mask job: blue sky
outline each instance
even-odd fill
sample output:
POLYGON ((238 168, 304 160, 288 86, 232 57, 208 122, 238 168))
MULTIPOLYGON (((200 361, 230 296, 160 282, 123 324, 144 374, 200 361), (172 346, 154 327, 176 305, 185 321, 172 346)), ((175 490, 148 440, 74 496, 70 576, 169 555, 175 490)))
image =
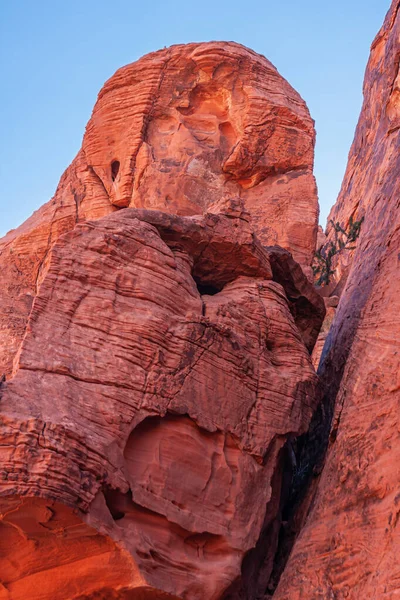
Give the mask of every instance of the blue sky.
POLYGON ((193 41, 232 40, 242 43, 265 55, 303 96, 316 123, 317 137, 315 172, 319 189, 321 211, 320 222, 325 226, 327 214, 338 194, 362 101, 362 81, 371 43, 389 7, 389 0, 337 0, 330 2, 318 0, 287 0, 283 2, 264 0, 202 0, 191 2, 184 0, 154 0, 140 3, 134 0, 16 0, 0 3, 0 44, 1 76, 0 112, 2 128, 0 138, 0 215, 0 235, 17 226, 53 195, 60 177, 79 149, 86 124, 102 84, 121 66, 135 60, 145 53, 173 44, 193 41))

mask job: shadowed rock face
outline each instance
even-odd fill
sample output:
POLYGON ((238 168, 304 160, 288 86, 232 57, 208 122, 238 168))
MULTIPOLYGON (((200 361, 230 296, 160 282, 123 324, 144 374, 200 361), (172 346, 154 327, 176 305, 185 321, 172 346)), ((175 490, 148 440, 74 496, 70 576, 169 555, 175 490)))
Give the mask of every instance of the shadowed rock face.
POLYGON ((333 219, 346 227, 351 214, 356 219, 364 218, 356 250, 340 257, 337 267, 337 281, 345 287, 324 349, 320 370, 325 390, 325 414, 334 414, 329 446, 325 464, 306 523, 294 548, 274 598, 281 600, 344 598, 351 600, 366 599, 395 599, 400 593, 399 562, 400 541, 399 520, 400 509, 399 474, 400 443, 399 436, 400 365, 400 306, 399 283, 400 261, 400 124, 399 81, 400 41, 400 2, 395 0, 372 46, 364 84, 364 102, 340 196, 331 213, 333 219))
POLYGON ((99 218, 123 207, 155 209, 179 215, 198 215, 223 212, 241 203, 252 217, 252 227, 264 245, 279 245, 288 250, 305 269, 310 267, 315 246, 318 209, 316 187, 312 172, 315 135, 313 123, 305 103, 268 60, 237 43, 212 43, 174 46, 148 55, 121 69, 103 86, 87 127, 81 150, 61 179, 55 196, 18 229, 9 233, 0 243, 0 266, 4 293, 0 298, 0 372, 11 373, 13 358, 23 338, 28 315, 52 246, 59 236, 74 227, 76 222, 99 218))
POLYGON ((66 589, 71 598, 219 598, 240 576, 244 556, 255 546, 263 530, 278 522, 268 540, 269 552, 277 545, 279 510, 287 440, 305 431, 316 403, 316 377, 305 341, 311 349, 324 315, 324 304, 286 250, 262 247, 245 219, 230 216, 178 217, 150 211, 125 209, 104 218, 80 224, 56 242, 33 305, 26 334, 15 361, 13 377, 1 386, 1 512, 6 515, 1 523, 0 570, 4 598, 17 599, 31 597, 43 578, 48 582, 44 598, 65 598, 66 589), (67 563, 72 581, 65 583, 67 563), (6 540, 16 548, 11 557, 6 540), (54 568, 55 580, 47 575, 54 568))

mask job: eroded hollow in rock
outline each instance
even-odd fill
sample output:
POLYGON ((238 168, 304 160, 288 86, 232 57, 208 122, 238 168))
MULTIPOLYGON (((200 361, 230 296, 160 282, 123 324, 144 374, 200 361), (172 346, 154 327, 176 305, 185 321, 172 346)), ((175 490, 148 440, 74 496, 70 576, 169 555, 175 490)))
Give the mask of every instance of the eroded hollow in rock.
POLYGON ((122 519, 126 516, 127 508, 132 501, 131 492, 124 493, 117 489, 113 489, 107 486, 106 486, 104 490, 104 496, 106 504, 114 521, 118 521, 122 519))
MULTIPOLYGON (((162 514, 144 507, 132 500, 131 491, 114 490, 106 486, 103 491, 107 506, 116 521, 119 536, 139 567, 141 575, 152 588, 154 596, 149 593, 149 598, 170 598, 176 600, 187 597, 185 590, 193 581, 193 573, 196 573, 197 583, 196 588, 199 593, 195 598, 217 598, 216 590, 223 588, 227 572, 232 569, 232 564, 235 560, 231 547, 225 536, 204 531, 196 532, 193 528, 195 522, 191 514, 187 522, 188 528, 182 527, 169 513, 168 518, 162 514), (216 574, 214 569, 217 561, 222 570, 216 574), (160 588, 166 591, 166 596, 158 595, 160 588)), ((233 566, 238 570, 239 563, 233 566)), ((134 595, 133 599, 140 598, 134 595)))
POLYGON ((218 432, 211 433, 201 428, 189 416, 168 414, 164 417, 148 417, 130 434, 124 453, 126 464, 126 474, 133 490, 140 488, 152 494, 158 500, 185 510, 191 510, 193 515, 202 518, 229 520, 235 507, 231 504, 235 489, 239 484, 237 478, 241 452, 229 435, 218 432), (214 485, 211 477, 214 472, 219 472, 217 491, 210 495, 211 490, 206 488, 214 485), (208 505, 201 506, 201 499, 207 495, 208 505))
POLYGON ((119 172, 120 166, 120 162, 117 160, 116 160, 111 163, 111 173, 112 181, 115 181, 119 172))
MULTIPOLYGON (((239 575, 244 549, 240 550, 240 538, 232 534, 242 506, 247 501, 241 491, 249 482, 245 475, 252 470, 260 473, 263 467, 239 448, 231 435, 218 431, 208 432, 187 415, 167 413, 164 417, 148 416, 130 433, 124 453, 126 477, 131 489, 127 492, 105 486, 103 492, 107 506, 118 527, 119 534, 137 563, 141 573, 149 583, 183 598, 193 582, 193 573, 196 573, 196 587, 203 598, 215 598, 239 575), (220 568, 215 572, 216 560, 220 568), (180 567, 185 564, 184 573, 180 567)), ((245 517, 244 528, 252 517, 245 517)))
POLYGON ((205 282, 207 283, 202 283, 198 278, 194 278, 196 285, 197 288, 201 296, 202 295, 208 295, 210 296, 218 294, 222 289, 223 287, 222 285, 218 286, 211 283, 205 282))

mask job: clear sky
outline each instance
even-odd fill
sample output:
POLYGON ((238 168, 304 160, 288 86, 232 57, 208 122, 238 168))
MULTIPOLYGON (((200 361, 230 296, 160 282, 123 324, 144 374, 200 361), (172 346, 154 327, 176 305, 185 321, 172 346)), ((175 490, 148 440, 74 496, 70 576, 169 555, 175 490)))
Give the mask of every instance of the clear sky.
POLYGON ((321 208, 320 222, 325 226, 327 215, 338 194, 362 101, 362 81, 371 43, 382 23, 391 0, 287 0, 283 2, 262 0, 125 0, 0 0, 0 36, 1 80, 0 108, 1 122, 0 146, 1 210, 0 235, 17 226, 53 195, 61 174, 77 153, 99 89, 117 68, 135 60, 145 53, 176 43, 217 40, 235 40, 266 56, 305 99, 316 123, 317 137, 315 169, 321 208))

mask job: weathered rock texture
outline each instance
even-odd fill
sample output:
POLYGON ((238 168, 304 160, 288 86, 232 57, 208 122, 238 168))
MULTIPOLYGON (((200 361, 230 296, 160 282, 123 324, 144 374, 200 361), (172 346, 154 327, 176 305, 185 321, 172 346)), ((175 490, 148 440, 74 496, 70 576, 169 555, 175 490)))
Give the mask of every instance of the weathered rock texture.
POLYGON ((89 122, 80 152, 63 176, 53 199, 1 242, 2 295, 0 299, 0 372, 8 375, 0 384, 0 599, 183 598, 189 599, 250 598, 263 592, 271 571, 280 528, 282 507, 292 475, 292 439, 306 431, 317 402, 316 377, 310 358, 325 312, 324 304, 305 275, 312 261, 318 211, 313 169, 314 127, 304 102, 266 59, 236 44, 210 43, 175 47, 152 54, 121 70, 104 85, 89 122))
POLYGON ((233 43, 211 43, 176 46, 149 55, 117 72, 103 87, 87 127, 82 149, 87 164, 91 165, 112 204, 119 207, 144 207, 185 215, 219 212, 235 197, 243 198, 246 210, 255 217, 253 227, 262 242, 270 245, 276 243, 291 250, 296 260, 309 265, 312 259, 318 210, 315 183, 312 173, 314 141, 314 128, 305 103, 264 57, 233 43))
POLYGON ((351 215, 365 218, 356 248, 346 267, 340 258, 337 280, 343 279, 344 267, 348 268, 348 277, 325 348, 320 369, 325 387, 324 409, 328 415, 336 402, 327 458, 307 520, 295 546, 274 598, 278 600, 315 599, 393 599, 400 596, 400 573, 398 557, 400 553, 400 472, 399 406, 400 394, 400 295, 399 291, 400 247, 400 2, 395 0, 378 35, 373 43, 364 86, 364 102, 341 193, 330 217, 346 226, 351 215))
POLYGON ((325 313, 323 302, 288 252, 279 248, 264 248, 256 238, 245 216, 211 215, 184 218, 149 210, 125 209, 100 219, 84 222, 59 238, 49 255, 22 344, 16 356, 12 378, 1 387, 0 456, 1 472, 0 597, 8 600, 84 598, 159 598, 218 599, 229 588, 234 599, 244 558, 266 530, 270 558, 263 571, 268 578, 279 529, 281 491, 288 454, 287 441, 306 430, 316 403, 316 377, 309 355, 325 313))
POLYGON ((265 245, 277 244, 289 250, 305 269, 310 266, 315 246, 318 211, 316 188, 312 170, 315 135, 313 123, 303 100, 265 58, 235 43, 206 43, 176 46, 153 53, 119 70, 102 88, 87 127, 80 152, 62 177, 54 198, 17 230, 9 233, 0 243, 0 265, 4 293, 0 299, 0 372, 11 373, 13 358, 22 340, 29 312, 52 245, 62 233, 72 229, 76 222, 99 218, 123 207, 149 208, 182 215, 224 212, 240 199, 253 218, 253 229, 265 245))

